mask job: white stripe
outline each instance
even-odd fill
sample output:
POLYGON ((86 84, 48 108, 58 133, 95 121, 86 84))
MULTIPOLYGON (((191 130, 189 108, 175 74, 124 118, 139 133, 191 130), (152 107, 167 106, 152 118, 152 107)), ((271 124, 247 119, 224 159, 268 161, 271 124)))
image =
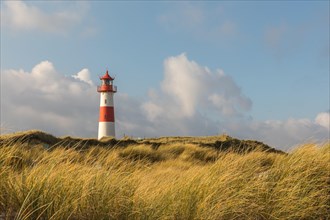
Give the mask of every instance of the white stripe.
POLYGON ((112 106, 113 108, 113 93, 111 92, 101 92, 100 95, 100 106, 112 106))
POLYGON ((113 122, 99 122, 98 133, 98 139, 101 139, 103 137, 111 137, 109 136, 115 137, 115 123, 113 122))

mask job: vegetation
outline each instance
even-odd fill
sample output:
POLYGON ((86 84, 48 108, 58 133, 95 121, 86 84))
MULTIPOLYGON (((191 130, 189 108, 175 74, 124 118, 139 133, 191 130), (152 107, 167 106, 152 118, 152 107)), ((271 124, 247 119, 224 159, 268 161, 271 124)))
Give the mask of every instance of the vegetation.
POLYGON ((126 138, 121 140, 104 139, 100 142, 93 139, 76 139, 68 137, 58 138, 39 131, 31 131, 10 135, 1 135, 0 140, 0 219, 330 219, 330 144, 326 143, 321 146, 310 144, 299 147, 288 154, 281 152, 255 141, 240 141, 227 136, 192 138, 187 137, 148 139, 138 140, 126 138))

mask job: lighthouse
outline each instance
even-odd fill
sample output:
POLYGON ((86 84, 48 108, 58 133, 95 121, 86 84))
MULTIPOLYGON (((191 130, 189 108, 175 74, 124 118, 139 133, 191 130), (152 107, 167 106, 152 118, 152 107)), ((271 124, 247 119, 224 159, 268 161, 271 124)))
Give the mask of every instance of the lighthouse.
POLYGON ((113 82, 114 78, 109 75, 108 70, 107 70, 105 74, 101 77, 100 76, 101 84, 101 85, 97 87, 97 92, 101 93, 100 94, 100 111, 99 120, 98 135, 98 139, 100 139, 105 136, 110 136, 115 137, 115 126, 114 107, 113 96, 115 95, 113 94, 117 92, 117 87, 113 85, 113 82))

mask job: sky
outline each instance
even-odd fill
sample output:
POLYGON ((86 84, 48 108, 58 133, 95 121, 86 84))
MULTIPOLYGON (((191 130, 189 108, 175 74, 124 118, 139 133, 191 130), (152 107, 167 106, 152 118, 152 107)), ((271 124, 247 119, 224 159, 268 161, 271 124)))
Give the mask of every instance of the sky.
POLYGON ((125 135, 135 137, 182 136, 197 136, 225 134, 241 139, 256 139, 279 149, 288 150, 301 143, 329 141, 329 1, 208 1, 202 2, 142 1, 1 1, 1 133, 5 133, 31 129, 38 129, 59 136, 97 137, 99 98, 96 87, 100 82, 99 77, 108 69, 118 88, 115 98, 116 135, 119 139, 125 135))

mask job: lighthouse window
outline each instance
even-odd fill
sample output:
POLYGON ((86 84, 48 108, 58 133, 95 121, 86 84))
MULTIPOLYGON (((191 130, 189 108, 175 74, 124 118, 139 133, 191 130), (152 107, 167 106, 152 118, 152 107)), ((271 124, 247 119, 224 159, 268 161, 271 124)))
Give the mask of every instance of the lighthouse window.
POLYGON ((107 99, 105 99, 104 101, 105 105, 107 103, 107 99))

